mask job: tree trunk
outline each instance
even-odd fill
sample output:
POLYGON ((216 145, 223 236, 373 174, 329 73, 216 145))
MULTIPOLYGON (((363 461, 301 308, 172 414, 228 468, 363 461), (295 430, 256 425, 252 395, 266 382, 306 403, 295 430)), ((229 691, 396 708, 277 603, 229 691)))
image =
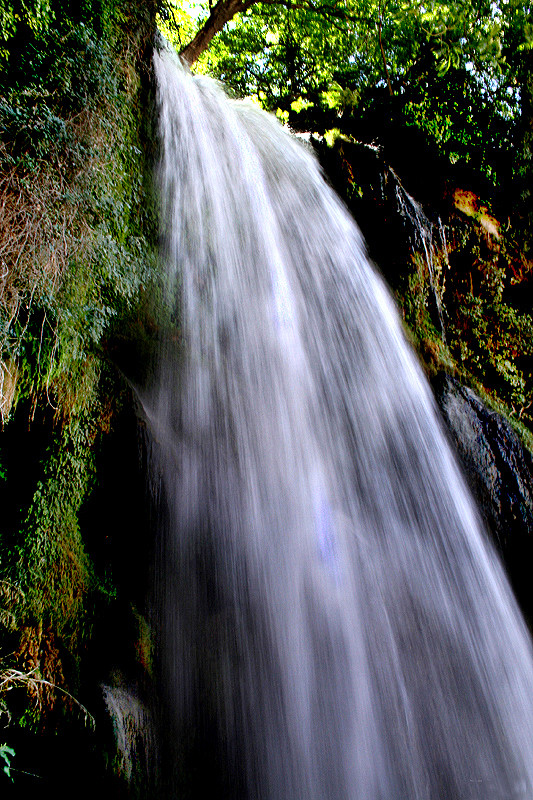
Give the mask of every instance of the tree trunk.
POLYGON ((190 66, 196 61, 201 54, 209 45, 212 39, 217 33, 221 31, 228 21, 232 19, 236 14, 245 11, 257 2, 257 0, 219 0, 212 9, 208 19, 189 44, 184 47, 180 53, 181 59, 190 66))
POLYGON ((521 117, 519 129, 517 146, 519 169, 519 189, 521 213, 526 233, 526 248, 529 258, 533 256, 533 190, 532 186, 533 176, 533 49, 523 55, 520 84, 521 96, 521 117))

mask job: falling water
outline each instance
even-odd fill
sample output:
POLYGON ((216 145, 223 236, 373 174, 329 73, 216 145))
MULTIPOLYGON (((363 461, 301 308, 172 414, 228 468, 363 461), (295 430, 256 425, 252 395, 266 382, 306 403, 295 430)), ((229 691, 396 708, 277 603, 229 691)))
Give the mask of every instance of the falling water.
POLYGON ((214 82, 187 75, 169 53, 155 55, 160 113, 162 253, 168 272, 165 301, 178 322, 163 337, 154 385, 143 400, 153 443, 153 468, 161 505, 161 554, 158 573, 162 665, 167 711, 164 739, 175 741, 176 797, 200 797, 207 787, 219 797, 276 800, 506 800, 533 797, 533 668, 529 640, 501 569, 487 542, 439 423, 430 392, 404 337, 387 289, 367 261, 358 228, 323 178, 310 152, 255 106, 228 100, 214 82))
POLYGON ((394 180, 396 199, 399 211, 409 227, 409 234, 413 254, 420 253, 423 257, 425 266, 428 272, 429 283, 432 292, 443 342, 446 340, 444 317, 442 302, 442 287, 439 282, 439 273, 442 269, 440 262, 444 260, 446 268, 449 268, 447 244, 445 230, 439 217, 437 227, 428 219, 422 207, 404 188, 395 172, 389 167, 390 173, 394 180))
POLYGON ((112 722, 117 750, 116 767, 118 774, 124 777, 129 784, 144 777, 148 778, 156 756, 152 722, 148 711, 140 700, 132 692, 121 686, 114 686, 102 685, 103 698, 110 718, 112 722))

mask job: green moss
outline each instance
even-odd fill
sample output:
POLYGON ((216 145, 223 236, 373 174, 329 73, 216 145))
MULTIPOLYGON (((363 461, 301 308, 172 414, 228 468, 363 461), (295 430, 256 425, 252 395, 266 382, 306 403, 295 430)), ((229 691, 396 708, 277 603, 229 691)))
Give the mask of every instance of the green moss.
MULTIPOLYGON (((64 391, 65 377, 83 372, 92 352, 99 351, 116 316, 129 313, 138 300, 140 287, 149 282, 153 263, 152 246, 147 237, 149 199, 145 198, 146 163, 140 135, 142 128, 142 81, 134 66, 147 31, 126 5, 102 2, 70 10, 72 16, 57 14, 53 3, 37 24, 30 24, 38 11, 29 6, 19 28, 30 27, 29 42, 21 48, 17 30, 6 38, 6 49, 14 51, 0 84, 0 127, 4 144, 0 150, 0 181, 7 210, 0 230, 7 281, 0 298, 0 360, 15 362, 20 379, 15 402, 44 392, 59 407, 73 395, 64 391)), ((69 408, 60 408, 60 415, 68 418, 69 408)))
POLYGON ((78 514, 93 479, 92 441, 94 437, 91 423, 87 417, 63 427, 60 435, 55 437, 47 455, 42 479, 38 483, 28 515, 20 532, 19 553, 16 584, 21 587, 25 597, 25 617, 31 617, 33 622, 42 622, 61 635, 68 629, 71 636, 78 629, 83 610, 84 597, 91 585, 93 578, 81 535, 78 514))
MULTIPOLYGON (((148 180, 151 142, 145 140, 145 102, 149 68, 143 61, 144 49, 151 36, 154 13, 151 2, 135 5, 104 1, 79 3, 54 1, 25 5, 22 18, 0 17, 2 72, 0 76, 0 192, 5 213, 0 223, 0 239, 7 277, 0 296, 1 425, 21 431, 20 409, 31 427, 40 418, 40 434, 29 438, 28 462, 37 465, 28 471, 26 488, 10 483, 9 470, 0 469, 7 491, 20 498, 20 508, 3 520, 0 539, 0 580, 15 589, 0 607, 0 651, 13 653, 3 664, 3 671, 14 668, 60 686, 76 686, 79 657, 91 636, 96 593, 111 599, 114 593, 105 564, 98 573, 89 556, 82 514, 96 480, 94 463, 118 403, 107 394, 118 390, 109 359, 115 330, 132 330, 131 320, 142 317, 145 287, 154 280, 155 226, 148 180)), ((54 707, 58 693, 27 683, 28 706, 19 705, 17 716, 24 719, 29 707, 35 721, 54 707)))

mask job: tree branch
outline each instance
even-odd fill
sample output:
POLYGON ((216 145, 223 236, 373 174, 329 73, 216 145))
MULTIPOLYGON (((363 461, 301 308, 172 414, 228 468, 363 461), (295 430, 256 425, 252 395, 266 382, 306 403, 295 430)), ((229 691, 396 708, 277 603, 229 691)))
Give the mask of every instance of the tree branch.
POLYGON ((190 43, 183 48, 180 53, 181 59, 190 66, 196 61, 201 54, 209 45, 214 36, 237 14, 245 11, 257 2, 257 0, 219 0, 211 9, 210 15, 200 30, 199 30, 190 43))
POLYGON ((382 59, 387 82, 390 97, 394 96, 394 94, 391 83, 388 69, 383 45, 382 40, 382 25, 381 16, 379 16, 378 21, 378 32, 379 42, 382 59))
POLYGON ((208 46, 215 35, 221 31, 224 27, 236 14, 244 12, 259 2, 265 5, 279 5, 291 10, 305 10, 324 17, 336 27, 342 30, 340 22, 372 22, 367 18, 354 15, 327 3, 316 3, 311 0, 220 0, 213 6, 210 0, 210 15, 202 27, 188 44, 181 50, 180 55, 183 61, 191 66, 208 46))

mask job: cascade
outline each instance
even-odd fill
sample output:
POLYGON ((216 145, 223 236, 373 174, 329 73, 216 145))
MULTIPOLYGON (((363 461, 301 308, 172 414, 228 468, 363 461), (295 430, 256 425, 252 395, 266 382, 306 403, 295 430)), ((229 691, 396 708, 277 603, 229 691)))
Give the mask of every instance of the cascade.
POLYGON ((428 273, 429 282, 433 296, 443 343, 446 342, 444 315, 442 300, 444 285, 443 266, 441 262, 444 261, 444 268, 449 269, 448 254, 445 229, 439 217, 437 227, 428 219, 422 207, 404 188, 395 172, 389 167, 389 172, 394 182, 396 199, 398 208, 408 227, 413 255, 417 253, 423 254, 424 263, 428 273))
POLYGON ((366 257, 359 230, 323 178, 312 154, 273 119, 250 104, 229 100, 213 81, 189 76, 166 50, 155 54, 161 147, 158 183, 161 206, 161 256, 167 271, 163 295, 171 322, 162 336, 152 383, 141 396, 151 443, 151 471, 160 514, 155 599, 160 632, 159 654, 168 770, 173 769, 172 795, 198 798, 208 789, 224 797, 251 800, 515 800, 533 797, 533 659, 528 635, 498 560, 489 543, 441 427, 431 392, 407 343, 387 288, 366 257))

